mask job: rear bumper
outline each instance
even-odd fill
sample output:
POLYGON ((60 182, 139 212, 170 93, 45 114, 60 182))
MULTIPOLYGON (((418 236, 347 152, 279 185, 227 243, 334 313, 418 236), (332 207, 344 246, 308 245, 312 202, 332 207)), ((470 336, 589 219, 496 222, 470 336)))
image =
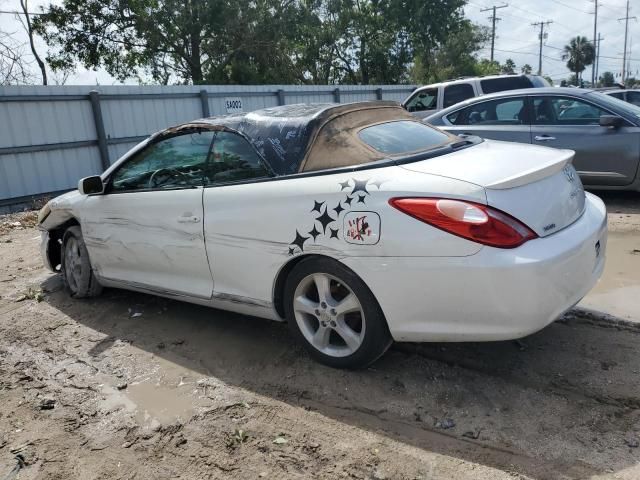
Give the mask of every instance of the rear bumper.
POLYGON ((555 234, 530 241, 515 249, 506 250, 484 247, 476 254, 468 257, 372 258, 347 258, 342 261, 362 277, 377 298, 386 316, 392 336, 396 341, 487 341, 519 338, 540 330, 577 303, 595 284, 601 275, 604 267, 607 237, 606 208, 598 197, 587 193, 584 213, 576 222, 555 234))

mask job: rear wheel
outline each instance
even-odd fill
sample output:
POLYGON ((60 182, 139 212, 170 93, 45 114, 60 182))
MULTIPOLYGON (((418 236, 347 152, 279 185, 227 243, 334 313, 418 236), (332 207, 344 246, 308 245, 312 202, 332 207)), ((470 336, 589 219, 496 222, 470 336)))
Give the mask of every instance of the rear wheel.
POLYGON ((375 298, 364 282, 353 272, 338 262, 327 258, 311 258, 301 262, 292 270, 285 284, 285 311, 290 328, 294 334, 317 361, 336 368, 362 368, 372 363, 382 355, 392 342, 384 316, 375 298))
POLYGON ((88 253, 82 235, 81 230, 79 226, 72 226, 67 229, 63 237, 63 241, 61 253, 61 271, 64 284, 72 297, 79 298, 98 296, 102 292, 102 287, 98 282, 93 273, 88 253))

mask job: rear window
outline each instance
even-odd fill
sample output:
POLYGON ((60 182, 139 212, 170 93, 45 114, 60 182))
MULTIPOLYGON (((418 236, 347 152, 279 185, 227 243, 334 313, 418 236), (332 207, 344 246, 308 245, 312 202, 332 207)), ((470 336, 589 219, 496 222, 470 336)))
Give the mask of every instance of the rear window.
POLYGON ((447 134, 419 122, 409 121, 395 121, 380 124, 364 128, 358 134, 360 139, 366 144, 378 151, 385 154, 399 154, 431 149, 444 144, 448 142, 450 138, 447 134))
POLYGON ((455 84, 445 87, 444 93, 443 108, 446 108, 453 105, 475 96, 473 88, 471 84, 465 83, 460 84, 455 84))
POLYGON ((509 77, 497 78, 481 80, 480 82, 483 93, 487 94, 496 92, 526 88, 532 88, 533 86, 531 81, 527 77, 517 76, 509 77))

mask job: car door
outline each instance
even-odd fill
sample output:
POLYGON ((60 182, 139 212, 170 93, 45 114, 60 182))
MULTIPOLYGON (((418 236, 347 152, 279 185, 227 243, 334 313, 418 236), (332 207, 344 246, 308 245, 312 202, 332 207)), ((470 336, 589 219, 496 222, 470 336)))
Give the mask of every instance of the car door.
POLYGON ((214 287, 204 244, 202 199, 204 170, 214 133, 206 130, 191 130, 171 137, 162 137, 135 154, 116 169, 108 179, 104 194, 88 196, 82 209, 81 222, 83 233, 92 263, 100 277, 137 287, 210 299, 214 287))
POLYGON ((585 185, 627 185, 634 180, 640 157, 640 129, 626 122, 620 128, 604 127, 599 124, 601 115, 612 115, 613 113, 583 98, 564 95, 532 95, 532 108, 533 116, 532 135, 533 143, 550 147, 570 149, 575 151, 574 165, 585 185))
POLYGON ((404 107, 415 116, 419 118, 424 118, 432 114, 438 110, 438 101, 439 97, 438 92, 438 87, 421 89, 414 93, 414 94, 409 100, 405 102, 404 107))
POLYGON ((531 137, 526 96, 516 96, 478 102, 456 111, 449 113, 444 119, 445 126, 440 127, 454 134, 461 135, 476 135, 483 138, 522 143, 530 143, 531 137))
POLYGON ((280 253, 287 247, 264 240, 274 233, 271 226, 286 219, 286 213, 283 209, 281 219, 265 217, 262 213, 271 209, 270 203, 282 188, 267 180, 273 176, 271 169, 245 138, 233 132, 224 131, 216 134, 211 155, 206 168, 203 202, 205 214, 205 229, 206 247, 215 280, 214 298, 227 300, 236 304, 255 304, 255 298, 269 298, 273 279, 265 277, 263 267, 273 251, 280 253))

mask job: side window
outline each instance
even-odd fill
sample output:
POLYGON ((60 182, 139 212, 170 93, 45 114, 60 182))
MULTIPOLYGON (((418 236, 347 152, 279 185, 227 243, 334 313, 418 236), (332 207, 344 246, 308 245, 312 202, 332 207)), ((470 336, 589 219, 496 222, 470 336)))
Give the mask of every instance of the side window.
POLYGON ((607 94, 615 98, 619 99, 624 100, 624 93, 622 92, 617 92, 613 93, 607 94))
MULTIPOLYGON (((532 81, 529 78, 521 76, 514 76, 510 77, 501 77, 481 80, 480 85, 484 94, 517 89, 533 87, 532 81)), ((543 87, 547 85, 539 85, 543 87)))
POLYGON ((249 143, 241 136, 231 132, 222 132, 216 134, 214 139, 213 148, 204 169, 205 185, 212 185, 266 177, 270 176, 269 170, 265 166, 262 160, 249 143))
POLYGON ((433 89, 421 90, 412 98, 407 102, 406 107, 409 112, 423 111, 428 110, 432 110, 437 109, 438 89, 434 87, 433 89))
POLYGON ((640 106, 640 92, 636 91, 628 91, 627 94, 627 102, 637 106, 640 106))
POLYGON ((609 113, 596 106, 582 100, 568 97, 538 97, 533 99, 534 123, 540 125, 599 125, 600 116, 609 113))
POLYGON ((456 84, 445 87, 444 91, 443 104, 443 108, 446 108, 450 106, 475 96, 473 88, 471 84, 465 83, 460 84, 456 84))
POLYGON ((527 123, 526 116, 525 102, 524 98, 509 98, 478 103, 447 116, 447 120, 454 125, 521 125, 527 123))
POLYGON ((173 189, 178 188, 187 188, 202 185, 203 175, 203 170, 214 134, 210 131, 197 131, 164 139, 150 145, 122 165, 112 176, 110 190, 115 192, 124 191, 173 189))

